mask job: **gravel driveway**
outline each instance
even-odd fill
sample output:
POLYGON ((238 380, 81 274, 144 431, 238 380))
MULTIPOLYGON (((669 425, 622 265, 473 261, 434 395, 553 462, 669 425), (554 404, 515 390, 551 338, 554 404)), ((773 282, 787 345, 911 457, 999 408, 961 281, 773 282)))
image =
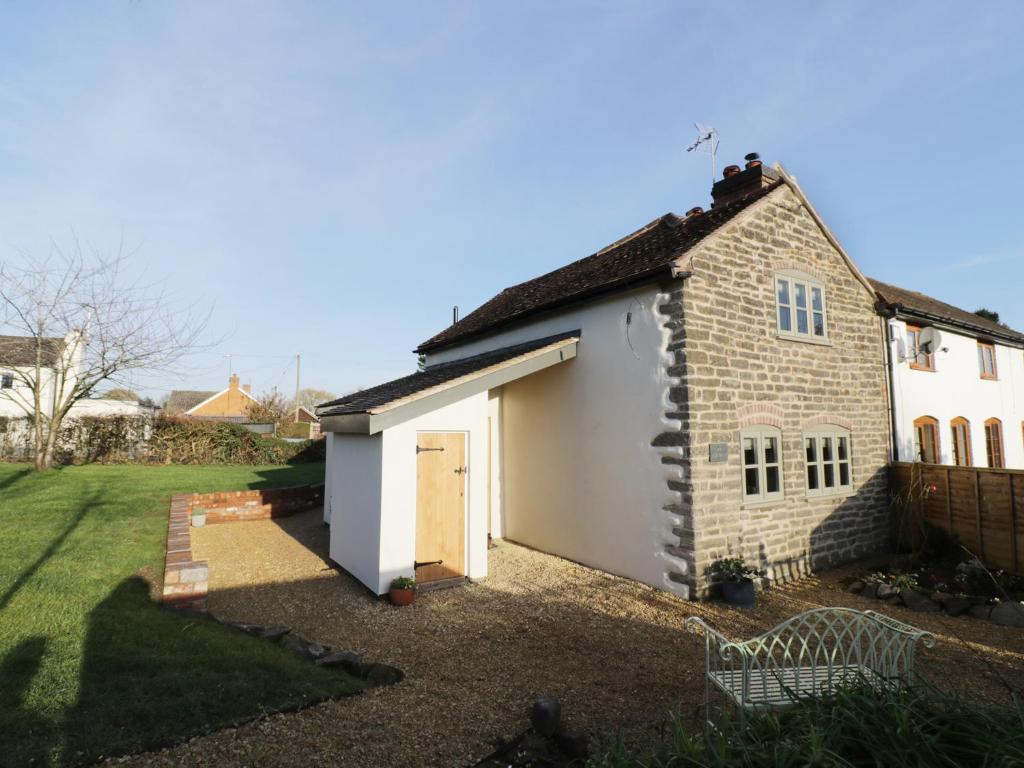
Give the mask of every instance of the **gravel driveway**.
POLYGON ((993 672, 1024 689, 1024 632, 969 619, 917 614, 844 592, 838 581, 846 572, 834 571, 765 592, 755 610, 743 611, 712 603, 687 602, 658 590, 503 541, 490 551, 490 578, 474 585, 420 594, 414 607, 396 609, 369 594, 360 584, 327 565, 327 531, 319 509, 286 519, 213 526, 196 531, 193 539, 198 558, 210 560, 211 580, 210 610, 219 618, 288 625, 304 637, 402 668, 407 677, 402 683, 205 736, 168 750, 118 761, 130 765, 306 766, 327 765, 409 768, 466 766, 488 755, 496 739, 512 737, 526 727, 529 704, 541 694, 560 698, 568 724, 605 738, 623 728, 629 737, 648 735, 669 708, 681 704, 689 710, 702 701, 703 640, 680 629, 685 616, 697 613, 732 637, 749 637, 800 611, 826 604, 883 610, 937 634, 938 648, 919 651, 919 671, 935 680, 999 701, 1008 696, 993 672))

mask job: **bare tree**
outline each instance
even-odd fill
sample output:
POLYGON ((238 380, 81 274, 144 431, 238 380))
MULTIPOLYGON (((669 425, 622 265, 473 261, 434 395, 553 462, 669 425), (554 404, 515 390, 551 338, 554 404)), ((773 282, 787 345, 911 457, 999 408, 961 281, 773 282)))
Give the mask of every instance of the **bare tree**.
POLYGON ((130 256, 120 248, 114 257, 94 252, 85 254, 77 240, 69 253, 54 247, 47 258, 38 261, 26 256, 18 263, 0 264, 0 331, 10 336, 0 336, 0 362, 14 379, 13 386, 0 389, 0 397, 16 404, 30 420, 33 430, 35 468, 50 467, 60 427, 74 404, 88 397, 105 382, 124 387, 129 372, 166 372, 185 355, 198 350, 210 314, 174 306, 162 287, 128 277, 125 272, 130 256))
POLYGON ((296 408, 301 406, 312 410, 318 405, 336 399, 337 395, 329 391, 313 388, 304 388, 298 391, 298 395, 293 405, 296 408))
POLYGON ((253 403, 248 407, 247 416, 251 423, 265 423, 279 425, 288 421, 292 418, 287 399, 275 388, 263 394, 253 403))

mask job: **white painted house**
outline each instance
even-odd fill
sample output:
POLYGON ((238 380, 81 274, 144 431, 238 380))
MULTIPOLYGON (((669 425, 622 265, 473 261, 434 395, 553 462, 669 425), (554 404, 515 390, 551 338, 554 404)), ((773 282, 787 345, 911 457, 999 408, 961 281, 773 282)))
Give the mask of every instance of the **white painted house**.
POLYGON ((750 155, 745 169, 730 165, 712 190, 713 208, 663 216, 591 256, 509 288, 419 346, 423 370, 317 407, 328 451, 324 517, 330 524, 330 557, 375 593, 386 592, 393 577, 415 575, 418 581, 481 579, 488 574, 488 539, 503 537, 684 595, 702 594, 713 558, 739 552, 780 575, 863 554, 885 539, 887 424, 883 387, 882 332, 875 294, 791 177, 750 155))
POLYGON ((965 466, 1024 469, 1024 334, 980 316, 921 294, 872 280, 880 298, 880 308, 887 321, 895 459, 965 466))

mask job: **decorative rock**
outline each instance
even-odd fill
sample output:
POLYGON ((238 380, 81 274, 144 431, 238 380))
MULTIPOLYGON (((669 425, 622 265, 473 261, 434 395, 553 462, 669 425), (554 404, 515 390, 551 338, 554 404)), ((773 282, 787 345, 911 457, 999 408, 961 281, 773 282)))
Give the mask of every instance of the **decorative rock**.
POLYGON ((282 646, 301 656, 315 661, 324 655, 328 651, 324 647, 318 644, 307 641, 296 635, 289 633, 280 638, 278 641, 282 646))
POLYGON ((879 583, 875 581, 866 581, 863 589, 861 595, 870 598, 876 598, 879 583))
POLYGON ((588 756, 588 740, 586 735, 577 731, 565 730, 556 734, 555 739, 558 748, 563 755, 573 760, 585 760, 588 756))
POLYGON ((859 579, 850 583, 847 588, 847 592, 856 594, 862 592, 865 588, 865 582, 859 579))
POLYGON ((536 732, 543 736, 548 737, 552 736, 558 729, 561 711, 560 704, 557 699, 547 697, 538 699, 532 706, 531 723, 536 732))
POLYGON ((883 600, 899 594, 900 590, 891 584, 886 583, 882 583, 878 585, 876 592, 876 597, 883 600))
POLYGON ((368 683, 374 686, 382 686, 394 684, 401 682, 404 678, 404 673, 399 669, 389 665, 378 663, 374 663, 364 666, 368 667, 365 678, 368 683))
POLYGON ((974 618, 986 620, 990 619, 994 607, 990 605, 972 605, 968 612, 970 616, 974 618))
POLYGON ((945 595, 942 600, 942 604, 947 613, 951 616, 959 616, 968 613, 972 607, 972 602, 968 598, 949 595, 945 595))
POLYGON ((921 612, 938 612, 942 609, 939 604, 935 602, 929 597, 912 589, 907 589, 900 592, 903 601, 910 610, 921 612))
POLYGON ((258 634, 259 637, 273 641, 276 641, 288 634, 291 630, 288 627, 276 625, 278 626, 263 627, 258 634))
POLYGON ((1004 601, 995 606, 992 611, 990 617, 992 622, 1002 626, 1015 627, 1024 627, 1024 605, 1018 602, 1012 601, 1004 601))
POLYGON ((903 600, 899 594, 895 594, 885 599, 885 603, 890 606, 905 606, 903 600))
POLYGON ((335 651, 318 657, 315 662, 317 666, 328 666, 326 667, 339 666, 346 667, 360 662, 361 658, 357 653, 350 651, 335 651))

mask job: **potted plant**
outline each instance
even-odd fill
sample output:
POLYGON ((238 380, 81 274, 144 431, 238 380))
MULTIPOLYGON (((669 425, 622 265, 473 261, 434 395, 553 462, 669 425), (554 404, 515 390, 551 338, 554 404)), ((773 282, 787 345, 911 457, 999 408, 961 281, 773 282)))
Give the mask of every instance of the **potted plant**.
POLYGON ((205 508, 194 508, 191 512, 191 525, 194 527, 203 527, 206 522, 206 512, 205 508))
POLYGON ((411 577, 403 577, 396 578, 391 582, 389 592, 389 598, 392 603, 397 606, 402 606, 411 604, 414 600, 415 586, 415 579, 411 577))
POLYGON ((761 572, 747 565, 742 557, 720 558, 712 564, 710 571, 712 575, 716 577, 721 589, 721 595, 726 603, 744 607, 751 607, 755 605, 756 595, 754 584, 754 579, 762 576, 761 572))

